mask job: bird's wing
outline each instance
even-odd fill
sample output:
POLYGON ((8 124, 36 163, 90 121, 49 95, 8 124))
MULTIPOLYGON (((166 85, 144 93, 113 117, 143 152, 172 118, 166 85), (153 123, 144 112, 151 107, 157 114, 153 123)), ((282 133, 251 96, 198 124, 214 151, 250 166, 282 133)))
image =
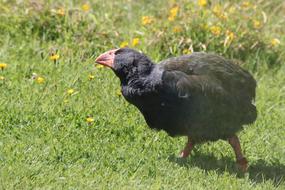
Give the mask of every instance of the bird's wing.
MULTIPOLYGON (((200 108, 204 115, 210 114, 214 111, 227 115, 229 110, 232 110, 234 115, 237 112, 249 111, 254 112, 256 107, 252 110, 251 102, 255 95, 255 89, 256 85, 255 81, 249 73, 230 61, 216 55, 203 53, 195 53, 189 56, 182 56, 177 58, 173 58, 163 61, 160 66, 164 71, 162 79, 164 85, 172 95, 178 99, 183 99, 187 102, 195 102, 196 109, 200 108)), ((255 120, 254 115, 250 118, 241 118, 242 122, 249 122, 247 120, 255 120)), ((245 115, 242 112, 241 115, 245 115)))

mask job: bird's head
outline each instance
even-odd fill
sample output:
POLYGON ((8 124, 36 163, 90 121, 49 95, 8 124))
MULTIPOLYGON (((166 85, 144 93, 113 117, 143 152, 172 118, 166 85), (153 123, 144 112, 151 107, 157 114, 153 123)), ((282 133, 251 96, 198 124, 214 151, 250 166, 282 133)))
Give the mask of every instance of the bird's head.
POLYGON ((122 82, 127 81, 131 78, 149 74, 152 70, 153 64, 149 58, 145 55, 133 49, 127 48, 118 48, 120 49, 116 49, 110 50, 102 54, 98 57, 96 59, 96 63, 106 66, 112 69, 122 82))

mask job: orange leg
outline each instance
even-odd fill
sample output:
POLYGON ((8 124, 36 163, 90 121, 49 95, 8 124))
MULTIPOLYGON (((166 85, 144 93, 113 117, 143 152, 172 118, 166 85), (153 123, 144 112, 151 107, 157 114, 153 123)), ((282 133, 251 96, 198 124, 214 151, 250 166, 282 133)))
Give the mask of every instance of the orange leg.
POLYGON ((181 152, 180 156, 181 158, 185 158, 189 156, 194 146, 193 142, 190 140, 190 137, 188 137, 188 141, 185 146, 185 147, 181 152))
POLYGON ((236 161, 238 166, 242 172, 246 172, 248 167, 248 163, 246 159, 243 155, 241 149, 240 143, 238 137, 236 135, 232 136, 232 137, 228 139, 229 144, 231 145, 235 153, 236 157, 236 161))

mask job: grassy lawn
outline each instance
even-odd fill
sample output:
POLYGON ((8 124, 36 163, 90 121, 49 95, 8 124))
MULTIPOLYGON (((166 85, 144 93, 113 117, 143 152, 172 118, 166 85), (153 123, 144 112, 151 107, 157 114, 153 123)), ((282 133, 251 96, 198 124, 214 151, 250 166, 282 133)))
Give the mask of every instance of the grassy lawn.
POLYGON ((283 0, 269 1, 221 1, 213 1, 206 4, 183 0, 166 2, 162 0, 154 1, 89 1, 30 1, 0 1, 0 167, 0 189, 234 189, 285 189, 285 53, 284 18, 285 6, 283 0), (216 52, 230 58, 237 59, 243 62, 242 66, 250 70, 254 75, 258 83, 256 103, 258 110, 258 120, 252 125, 246 126, 239 135, 243 149, 250 163, 249 171, 244 174, 239 173, 235 166, 234 154, 229 144, 223 141, 198 145, 190 157, 184 160, 177 157, 185 142, 186 138, 171 138, 164 132, 156 132, 149 129, 142 116, 135 107, 127 103, 119 92, 120 88, 119 81, 109 69, 101 68, 94 65, 95 57, 106 50, 126 45, 143 51, 155 61, 195 51, 216 52))

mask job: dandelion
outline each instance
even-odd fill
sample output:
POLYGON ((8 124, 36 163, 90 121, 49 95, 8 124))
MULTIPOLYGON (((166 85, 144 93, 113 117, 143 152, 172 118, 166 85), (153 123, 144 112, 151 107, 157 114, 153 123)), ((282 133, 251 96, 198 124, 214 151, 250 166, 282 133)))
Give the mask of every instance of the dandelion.
POLYGON ((89 80, 93 80, 95 77, 95 76, 90 74, 88 77, 89 80))
POLYGON ((183 49, 182 53, 183 51, 183 54, 192 54, 194 52, 190 49, 183 49))
POLYGON ((226 37, 224 43, 224 47, 225 47, 231 44, 235 37, 235 34, 232 32, 228 30, 226 32, 226 37))
MULTIPOLYGON (((100 64, 97 64, 94 66, 98 69, 104 68, 104 66, 100 64)), ((90 78, 89 77, 89 79, 90 79, 90 78)))
POLYGON ((168 20, 171 21, 175 20, 176 17, 178 12, 179 8, 180 7, 176 6, 172 8, 171 7, 169 14, 168 20))
POLYGON ((120 90, 119 88, 116 92, 116 93, 118 96, 122 96, 121 88, 120 90))
POLYGON ((3 70, 8 66, 6 63, 0 63, 0 69, 3 70))
POLYGON ((149 16, 143 16, 141 19, 142 25, 147 25, 152 23, 153 22, 153 18, 149 16))
POLYGON ((75 90, 71 88, 72 89, 68 89, 67 92, 67 94, 70 95, 74 94, 75 90))
POLYGON ((182 31, 182 27, 180 26, 176 26, 173 28, 173 32, 176 33, 180 33, 182 31))
POLYGON ((242 7, 245 9, 250 7, 251 5, 252 4, 248 1, 244 1, 243 3, 242 1, 242 7))
POLYGON ((36 81, 38 84, 43 84, 45 81, 46 80, 42 77, 38 77, 37 76, 36 81))
POLYGON ((206 7, 207 5, 207 0, 198 0, 198 5, 201 7, 206 7))
POLYGON ((221 28, 218 26, 211 26, 210 29, 211 33, 216 36, 219 36, 221 33, 221 28))
POLYGON ((217 15, 221 13, 222 12, 221 7, 220 5, 215 5, 212 10, 215 15, 217 15))
POLYGON ((215 15, 219 18, 225 20, 227 19, 227 15, 225 13, 224 14, 220 5, 216 5, 212 8, 214 9, 212 10, 215 15))
POLYGON ((228 11, 228 12, 232 14, 236 12, 236 7, 232 6, 231 6, 228 11))
POLYGON ((52 54, 49 58, 50 60, 55 61, 59 59, 61 57, 57 54, 52 54))
POLYGON ((64 8, 61 8, 57 9, 56 13, 61 16, 64 16, 65 14, 65 9, 64 8))
POLYGON ((0 76, 0 81, 6 80, 5 79, 5 77, 4 76, 0 76))
POLYGON ((228 30, 226 32, 227 37, 232 41, 235 37, 235 34, 232 32, 228 30))
POLYGON ((89 124, 93 123, 94 122, 94 118, 93 118, 89 116, 89 117, 86 118, 86 122, 89 124))
POLYGON ((222 14, 216 15, 216 16, 221 19, 223 20, 227 20, 228 18, 228 16, 224 13, 220 13, 222 14))
POLYGON ((276 46, 280 45, 280 43, 281 43, 279 39, 275 38, 274 37, 271 41, 271 45, 274 47, 278 47, 276 46))
POLYGON ((121 48, 127 47, 129 45, 127 41, 123 41, 120 45, 121 48))
POLYGON ((256 30, 257 29, 261 28, 261 22, 257 20, 253 20, 253 26, 256 30))
POLYGON ((83 11, 88 12, 90 9, 90 5, 86 3, 82 5, 82 9, 83 11))
POLYGON ((134 38, 132 41, 132 46, 137 46, 139 43, 139 38, 134 38))

